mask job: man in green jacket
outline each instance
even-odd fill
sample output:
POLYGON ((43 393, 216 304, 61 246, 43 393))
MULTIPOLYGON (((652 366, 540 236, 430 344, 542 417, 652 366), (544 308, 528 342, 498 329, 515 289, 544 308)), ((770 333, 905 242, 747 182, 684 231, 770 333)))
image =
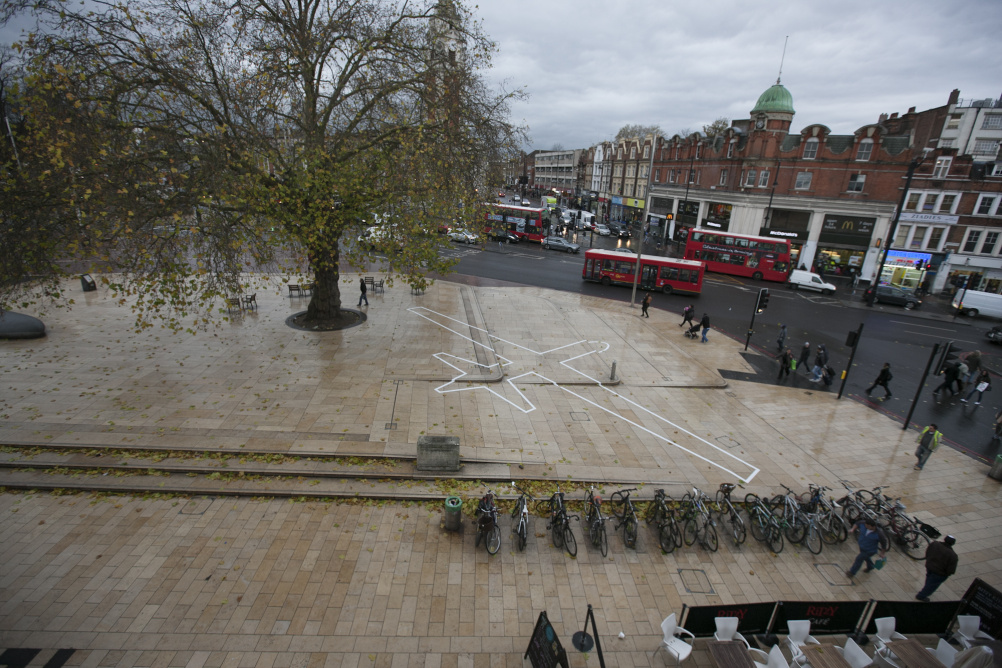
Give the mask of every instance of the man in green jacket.
POLYGON ((922 470, 930 455, 939 447, 942 434, 938 429, 936 424, 932 423, 922 431, 917 440, 919 446, 915 452, 918 461, 913 470, 922 470))

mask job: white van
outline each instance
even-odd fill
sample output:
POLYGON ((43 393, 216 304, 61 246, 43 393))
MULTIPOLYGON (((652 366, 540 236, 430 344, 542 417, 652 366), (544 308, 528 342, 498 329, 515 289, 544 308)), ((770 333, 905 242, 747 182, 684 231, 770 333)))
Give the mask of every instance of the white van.
POLYGON ((952 301, 952 306, 964 315, 970 316, 983 315, 995 317, 1002 317, 1002 295, 998 294, 969 290, 967 291, 959 290, 952 301))
POLYGON ((836 290, 836 286, 826 282, 816 273, 804 270, 793 270, 790 275, 788 281, 789 287, 796 289, 801 288, 815 290, 827 295, 834 294, 836 290))

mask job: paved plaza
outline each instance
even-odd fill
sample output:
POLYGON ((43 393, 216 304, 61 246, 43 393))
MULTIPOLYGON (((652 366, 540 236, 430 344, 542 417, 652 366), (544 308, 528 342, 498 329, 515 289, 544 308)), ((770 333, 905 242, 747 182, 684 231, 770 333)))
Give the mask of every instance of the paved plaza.
MULTIPOLYGON (((719 370, 750 371, 735 340, 713 331, 707 345, 684 338, 678 325, 683 299, 660 297, 647 320, 627 304, 537 288, 440 282, 419 295, 398 284, 370 296, 366 322, 342 332, 314 333, 289 328, 284 320, 307 305, 278 285, 257 295, 259 307, 198 335, 130 331, 134 316, 102 292, 79 294, 72 309, 36 313, 49 327, 46 339, 0 342, 0 437, 4 443, 204 449, 239 455, 241 450, 350 457, 413 455, 420 435, 457 436, 467 472, 496 478, 605 481, 604 494, 639 483, 646 498, 659 486, 676 498, 694 486, 712 494, 722 482, 742 482, 740 493, 777 494, 782 486, 886 487, 913 515, 958 538, 959 570, 932 598, 957 600, 975 576, 1002 587, 1002 524, 999 482, 985 476, 989 467, 943 446, 922 471, 913 471, 916 432, 834 392, 722 379, 719 370)), ((783 600, 913 600, 925 568, 893 549, 885 569, 848 581, 843 574, 856 552, 852 544, 826 547, 818 557, 795 545, 776 556, 751 538, 740 548, 722 538, 717 554, 692 546, 664 556, 643 524, 637 550, 625 549, 621 534, 611 535, 607 559, 585 544, 579 524, 576 560, 551 545, 544 519, 535 517, 525 553, 513 549, 503 516, 501 552, 492 557, 476 547, 469 519, 461 533, 445 532, 433 483, 415 483, 412 501, 254 499, 254 483, 214 483, 245 487, 248 497, 113 494, 103 496, 13 492, 0 494, 0 650, 39 649, 27 665, 40 666, 57 657, 72 666, 307 666, 460 667, 519 666, 539 611, 546 610, 574 666, 598 666, 597 654, 574 651, 570 635, 582 628, 588 604, 593 605, 607 666, 661 666, 659 622, 685 605, 783 600)), ((358 276, 344 276, 344 302, 354 306, 358 276)), ((361 485, 377 492, 391 485, 405 497, 407 485, 376 480, 361 485)), ((336 494, 345 483, 308 482, 312 490, 336 494)), ((192 478, 164 477, 164 490, 175 490, 192 478)), ((713 665, 700 640, 693 663, 713 665)), ((4 470, 8 482, 34 474, 4 470)))

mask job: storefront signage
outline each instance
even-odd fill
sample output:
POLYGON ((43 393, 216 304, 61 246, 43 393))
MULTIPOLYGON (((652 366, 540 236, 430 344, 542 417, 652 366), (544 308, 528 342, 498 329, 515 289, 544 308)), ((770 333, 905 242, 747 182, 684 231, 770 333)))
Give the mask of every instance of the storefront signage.
POLYGON ((804 241, 808 240, 809 231, 805 230, 787 230, 762 227, 759 231, 759 236, 776 238, 793 239, 804 241))
POLYGON ((953 215, 933 214, 914 212, 902 212, 899 219, 902 222, 930 223, 935 224, 944 224, 953 225, 957 223, 959 216, 953 215))
POLYGON ((652 197, 651 202, 650 213, 662 216, 671 213, 674 203, 674 199, 661 197, 652 197))
POLYGON ((702 220, 701 226, 702 228, 715 230, 726 231, 729 229, 729 221, 712 220, 707 218, 702 220))
POLYGON ((612 204, 617 205, 622 205, 623 203, 623 198, 621 197, 615 196, 611 198, 612 204))
POLYGON ((875 226, 876 218, 861 218, 838 215, 825 215, 821 231, 818 239, 819 243, 830 243, 852 245, 863 247, 868 246, 875 226))
POLYGON ((638 208, 645 208, 644 200, 632 198, 622 198, 622 204, 629 207, 638 208))

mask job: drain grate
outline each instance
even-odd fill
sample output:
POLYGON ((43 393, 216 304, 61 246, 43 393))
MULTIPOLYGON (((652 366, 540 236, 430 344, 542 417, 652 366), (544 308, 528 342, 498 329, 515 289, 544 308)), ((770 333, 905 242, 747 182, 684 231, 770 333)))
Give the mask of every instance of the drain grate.
POLYGON ((830 586, 843 586, 845 587, 852 586, 852 582, 845 576, 844 568, 834 563, 817 563, 815 566, 816 570, 822 575, 830 586))
POLYGON ((398 425, 394 422, 388 422, 386 423, 385 424, 385 430, 396 430, 398 425))
POLYGON ((715 593, 706 573, 703 569, 680 569, 677 570, 682 579, 683 585, 688 593, 703 594, 713 594, 715 593))
POLYGON ((590 416, 585 412, 571 412, 570 415, 571 419, 575 421, 590 421, 590 416))
POLYGON ((717 437, 716 441, 722 446, 731 449, 738 447, 740 447, 740 443, 729 436, 720 436, 722 437, 717 437))

